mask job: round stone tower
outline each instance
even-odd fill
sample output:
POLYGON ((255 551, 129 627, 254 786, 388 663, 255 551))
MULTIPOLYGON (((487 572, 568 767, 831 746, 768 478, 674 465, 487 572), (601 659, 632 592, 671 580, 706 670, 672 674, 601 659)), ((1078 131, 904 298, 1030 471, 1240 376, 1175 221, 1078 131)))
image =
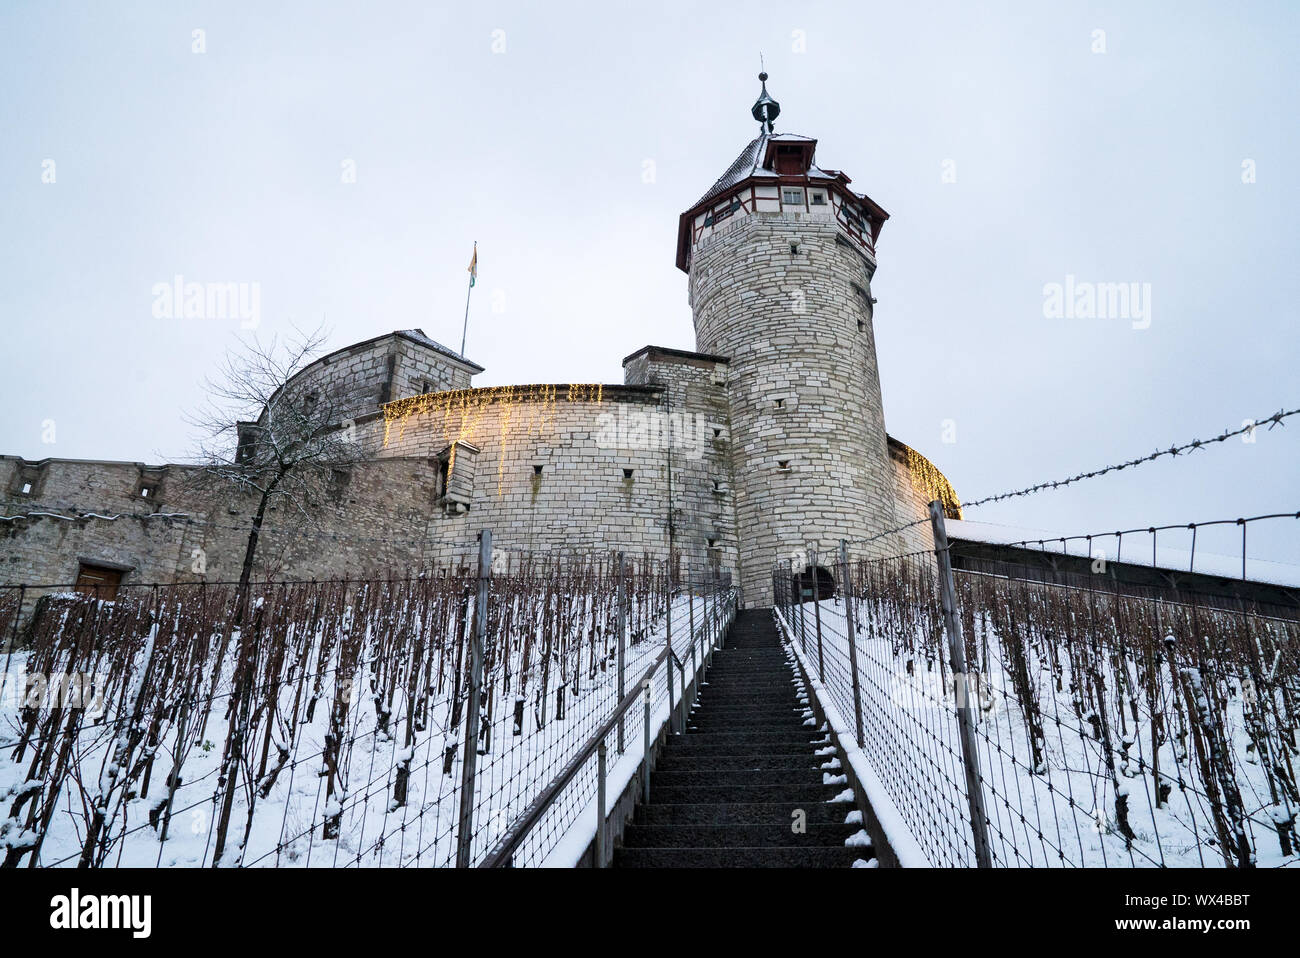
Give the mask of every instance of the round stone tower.
MULTIPOLYGON (((888 214, 869 198, 850 189, 847 175, 815 164, 816 139, 773 131, 780 107, 766 92, 764 73, 762 93, 752 111, 762 130, 701 200, 680 217, 677 266, 688 273, 698 352, 730 357, 727 378, 739 572, 746 606, 771 605, 773 564, 790 558, 799 572, 801 551, 816 548, 820 567, 833 569, 839 539, 861 540, 897 526, 892 466, 888 454, 873 332, 871 282, 876 266, 875 243, 888 214)), ((892 536, 854 554, 888 554, 892 536)))

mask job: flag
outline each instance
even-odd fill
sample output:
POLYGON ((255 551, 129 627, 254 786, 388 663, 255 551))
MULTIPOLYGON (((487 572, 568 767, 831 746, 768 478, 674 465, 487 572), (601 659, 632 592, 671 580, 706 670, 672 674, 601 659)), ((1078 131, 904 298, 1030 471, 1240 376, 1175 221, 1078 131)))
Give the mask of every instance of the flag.
POLYGON ((475 242, 473 255, 468 270, 470 274, 470 278, 469 285, 471 288, 475 285, 477 276, 477 245, 475 242))

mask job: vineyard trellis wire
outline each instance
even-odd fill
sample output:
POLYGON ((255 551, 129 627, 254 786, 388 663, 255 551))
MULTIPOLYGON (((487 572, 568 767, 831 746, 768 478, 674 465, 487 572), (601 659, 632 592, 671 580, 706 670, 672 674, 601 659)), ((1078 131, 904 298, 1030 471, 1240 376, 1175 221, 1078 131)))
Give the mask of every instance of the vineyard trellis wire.
MULTIPOLYGON (((998 866, 1279 866, 1297 863, 1296 709, 1300 703, 1300 620, 1253 611, 1124 594, 1104 575, 1087 588, 1002 572, 951 570, 941 544, 936 552, 837 562, 833 596, 785 566, 774 570, 778 618, 824 699, 860 750, 928 861, 943 866, 973 866, 986 839, 989 863, 998 866), (952 608, 961 642, 960 657, 949 653, 942 580, 946 565, 953 580, 952 608), (970 770, 977 776, 981 812, 973 817, 967 783, 970 770), (968 749, 961 740, 963 709, 973 730, 968 749)), ((941 512, 934 508, 937 543, 944 543, 941 512)))
MULTIPOLYGON (((613 554, 555 556, 503 552, 483 569, 465 561, 404 579, 255 583, 244 622, 234 586, 203 583, 123 587, 112 601, 66 591, 44 595, 6 659, 0 729, 0 865, 15 867, 134 865, 246 866, 446 866, 456 863, 459 845, 480 861, 607 717, 620 696, 620 665, 637 678, 671 646, 681 661, 699 661, 705 636, 718 636, 733 597, 728 577, 713 570, 681 570, 681 560, 640 556, 621 567, 613 554), (475 703, 475 636, 482 640, 480 693, 475 703), (669 631, 672 620, 697 626, 669 631)), ((586 770, 525 839, 519 862, 533 864, 564 840, 595 780, 586 770)), ((17 635, 22 589, 0 589, 0 623, 17 635)), ((657 674, 656 695, 668 695, 666 677, 657 674)))

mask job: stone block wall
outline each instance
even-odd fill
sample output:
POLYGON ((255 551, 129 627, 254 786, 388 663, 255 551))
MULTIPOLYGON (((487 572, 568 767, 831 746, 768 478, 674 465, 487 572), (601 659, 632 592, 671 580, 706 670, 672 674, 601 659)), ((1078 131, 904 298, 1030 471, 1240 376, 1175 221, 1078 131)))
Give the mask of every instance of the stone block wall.
MULTIPOLYGON (((448 510, 430 523, 430 548, 472 540, 478 529, 490 528, 501 552, 625 551, 629 554, 667 555, 669 450, 664 431, 668 411, 664 395, 680 387, 683 400, 704 386, 689 375, 675 385, 603 386, 599 401, 584 392, 582 399, 568 399, 568 386, 558 386, 554 402, 519 401, 492 390, 475 390, 466 400, 472 410, 464 420, 435 411, 413 412, 404 423, 391 423, 383 454, 434 460, 456 439, 473 444, 473 494, 467 511, 448 510)), ((714 442, 711 424, 724 407, 716 398, 705 406, 675 407, 672 411, 706 423, 708 443, 697 450, 674 449, 671 456, 675 547, 693 566, 715 561, 725 569, 734 569, 737 539, 726 486, 729 475, 725 443, 714 442), (715 490, 714 479, 722 480, 722 493, 715 490)))
MULTIPOLYGON (((842 539, 857 540, 899 525, 895 477, 887 452, 870 305, 870 264, 853 246, 839 242, 837 224, 795 213, 759 213, 741 218, 703 239, 692 252, 689 287, 699 349, 728 357, 727 389, 731 414, 733 468, 736 479, 736 521, 741 543, 740 576, 748 603, 771 604, 771 566, 801 547, 828 554, 842 539)), ((900 550, 896 535, 878 541, 881 555, 900 550)))

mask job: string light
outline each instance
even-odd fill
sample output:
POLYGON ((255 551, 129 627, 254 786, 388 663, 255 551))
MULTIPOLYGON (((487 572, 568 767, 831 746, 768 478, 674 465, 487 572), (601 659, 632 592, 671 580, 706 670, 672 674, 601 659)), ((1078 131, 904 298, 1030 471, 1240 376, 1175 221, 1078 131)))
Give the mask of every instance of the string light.
POLYGON ((909 478, 914 489, 924 496, 926 502, 937 499, 941 502, 948 518, 962 519, 962 506, 954 488, 949 481, 930 461, 910 447, 900 443, 906 449, 909 478))
MULTIPOLYGON (((522 386, 499 386, 443 391, 412 396, 384 404, 384 448, 389 447, 393 425, 397 425, 397 441, 403 438, 408 420, 415 416, 427 416, 435 429, 440 415, 442 437, 449 447, 447 475, 453 474, 458 444, 463 443, 481 446, 480 428, 487 408, 495 403, 503 407, 498 422, 497 496, 503 495, 505 451, 513 430, 522 427, 524 436, 543 436, 554 427, 556 405, 559 387, 550 383, 522 386)), ((603 384, 568 384, 565 396, 566 402, 600 404, 603 400, 603 384)))

